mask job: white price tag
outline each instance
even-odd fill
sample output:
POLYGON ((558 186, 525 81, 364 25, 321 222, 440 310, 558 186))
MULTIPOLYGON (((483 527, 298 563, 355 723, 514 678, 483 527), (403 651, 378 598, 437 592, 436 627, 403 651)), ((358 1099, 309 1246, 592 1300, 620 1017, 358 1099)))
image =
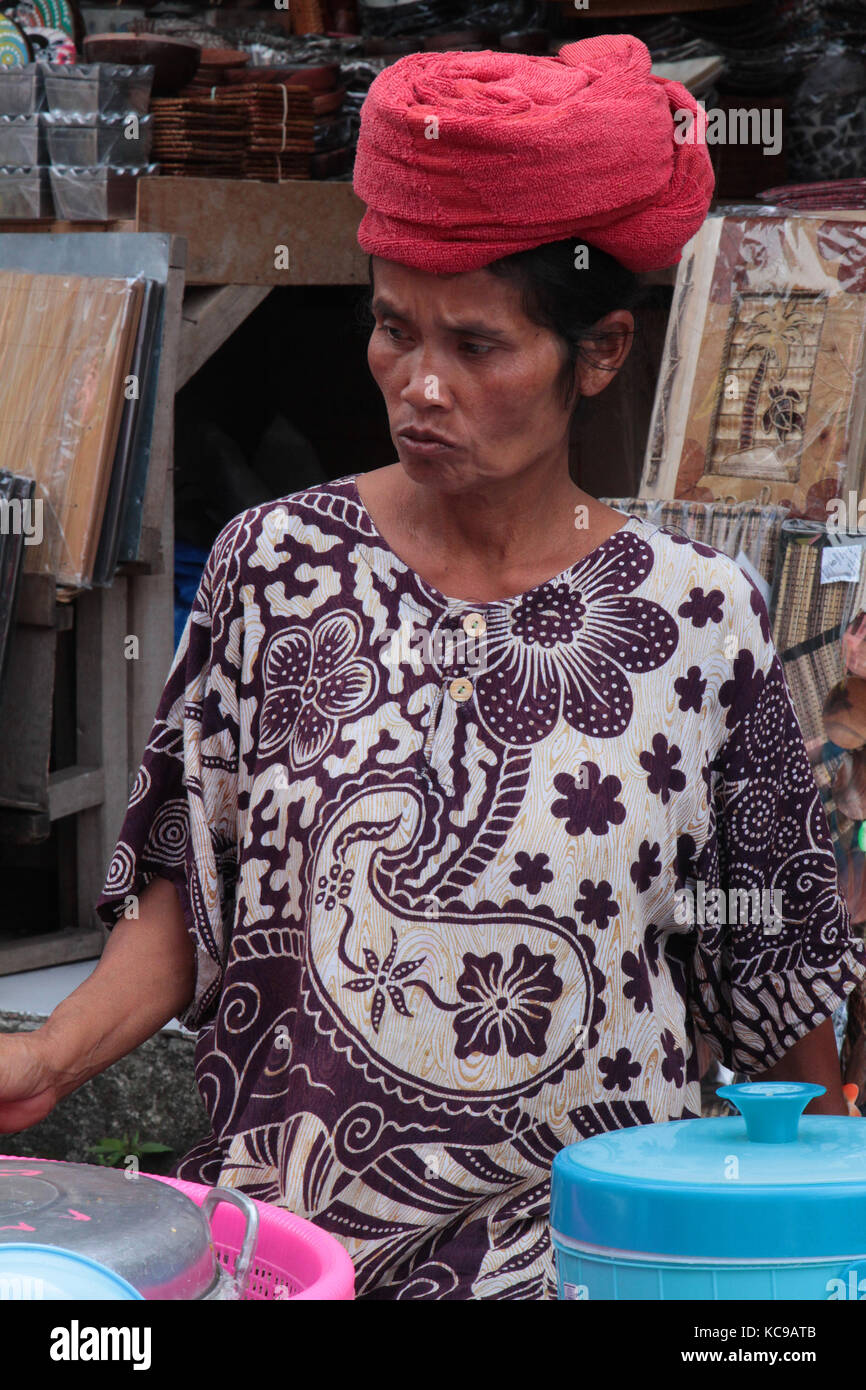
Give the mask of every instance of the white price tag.
POLYGON ((859 580, 861 567, 862 547, 858 545, 845 545, 835 546, 827 545, 822 549, 821 564, 821 584, 840 582, 854 583, 859 580))

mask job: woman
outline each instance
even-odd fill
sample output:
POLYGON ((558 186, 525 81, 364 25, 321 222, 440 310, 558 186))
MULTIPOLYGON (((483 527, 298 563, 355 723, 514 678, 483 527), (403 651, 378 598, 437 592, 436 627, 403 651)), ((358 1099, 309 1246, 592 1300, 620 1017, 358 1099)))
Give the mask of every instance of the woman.
POLYGON ((747 1075, 822 1081, 824 1110, 845 1114, 830 1016, 866 969, 841 900, 825 821, 759 593, 731 560, 598 504, 568 478, 568 430, 576 401, 603 388, 629 351, 636 269, 670 263, 706 213, 712 185, 705 147, 674 144, 672 110, 695 104, 682 88, 652 80, 645 46, 621 37, 570 45, 557 61, 495 54, 412 55, 381 74, 366 103, 355 182, 368 207, 359 238, 372 257, 371 370, 384 395, 398 461, 242 513, 217 539, 163 696, 99 907, 112 933, 99 969, 35 1034, 4 1040, 0 1129, 20 1128, 176 1014, 199 1031, 195 1071, 214 1131, 178 1164, 180 1177, 238 1187, 311 1217, 345 1243, 356 1263, 359 1294, 370 1299, 548 1298, 555 1287, 547 1224, 550 1164, 559 1147, 601 1130, 699 1114, 698 1041, 747 1075), (684 922, 678 893, 686 887, 778 894, 781 914, 727 923, 727 910, 684 922))

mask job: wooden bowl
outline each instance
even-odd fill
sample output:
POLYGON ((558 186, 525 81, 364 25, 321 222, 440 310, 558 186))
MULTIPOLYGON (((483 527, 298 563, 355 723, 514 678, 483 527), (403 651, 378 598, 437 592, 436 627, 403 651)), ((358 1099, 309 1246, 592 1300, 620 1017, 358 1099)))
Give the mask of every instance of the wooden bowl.
POLYGON ((468 45, 474 49, 476 45, 484 46, 485 34, 483 30, 475 28, 436 34, 423 39, 423 50, 428 51, 457 51, 462 50, 468 45))
POLYGON ((829 740, 839 747, 849 750, 857 749, 866 744, 866 680, 856 676, 850 675, 831 688, 825 700, 823 715, 825 731, 829 740))
POLYGON ((154 64, 154 74, 152 94, 157 97, 175 94, 193 78, 198 69, 202 50, 196 43, 156 34, 141 35, 106 33, 90 35, 83 40, 84 61, 129 65, 154 64))
POLYGON ((503 33, 498 40, 501 50, 533 55, 547 55, 549 47, 549 34, 543 30, 526 30, 526 31, 503 33))
POLYGON ((250 57, 248 53, 238 50, 205 48, 201 50, 200 64, 202 68, 214 69, 243 67, 247 65, 250 57))
POLYGON ((845 667, 848 672, 859 677, 866 677, 866 613, 861 611, 857 615, 844 634, 842 640, 842 650, 845 667))
POLYGON ((856 846, 849 849, 846 860, 839 872, 840 889, 848 907, 852 923, 860 923, 866 920, 866 859, 856 846))
POLYGON ((259 66, 237 69, 230 68, 224 70, 227 83, 234 85, 246 85, 252 83, 275 83, 302 86, 315 93, 327 92, 335 88, 337 75, 339 68, 337 64, 330 64, 307 68, 259 66))

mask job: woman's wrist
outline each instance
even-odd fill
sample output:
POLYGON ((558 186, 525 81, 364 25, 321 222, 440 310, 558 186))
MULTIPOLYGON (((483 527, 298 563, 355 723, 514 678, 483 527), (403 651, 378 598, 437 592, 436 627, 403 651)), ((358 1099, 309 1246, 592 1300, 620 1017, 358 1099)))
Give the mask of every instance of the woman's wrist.
POLYGON ((58 1099, 63 1098, 98 1072, 99 1065, 92 1065, 95 1040, 87 1037, 87 1032, 76 1018, 70 1016, 70 1010, 61 1004, 39 1029, 35 1030, 30 1036, 36 1062, 45 1078, 46 1086, 56 1090, 58 1099))

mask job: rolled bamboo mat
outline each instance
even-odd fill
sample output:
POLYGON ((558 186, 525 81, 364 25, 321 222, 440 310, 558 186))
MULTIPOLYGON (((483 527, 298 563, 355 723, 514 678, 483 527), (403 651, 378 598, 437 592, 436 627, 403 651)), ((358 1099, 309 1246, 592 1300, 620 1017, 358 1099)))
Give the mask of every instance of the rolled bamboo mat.
POLYGON ((15 470, 36 481, 36 498, 43 501, 43 540, 26 549, 25 570, 54 575, 59 583, 77 588, 90 582, 103 517, 124 399, 125 378, 130 368, 142 297, 142 280, 1 271, 0 286, 0 459, 14 462, 15 470))
POLYGON ((640 498, 623 499, 601 498, 602 502, 657 526, 665 528, 696 542, 709 545, 734 559, 742 552, 755 567, 768 585, 773 585, 782 523, 788 514, 788 509, 777 504, 761 505, 749 502, 700 502, 670 499, 640 498))

